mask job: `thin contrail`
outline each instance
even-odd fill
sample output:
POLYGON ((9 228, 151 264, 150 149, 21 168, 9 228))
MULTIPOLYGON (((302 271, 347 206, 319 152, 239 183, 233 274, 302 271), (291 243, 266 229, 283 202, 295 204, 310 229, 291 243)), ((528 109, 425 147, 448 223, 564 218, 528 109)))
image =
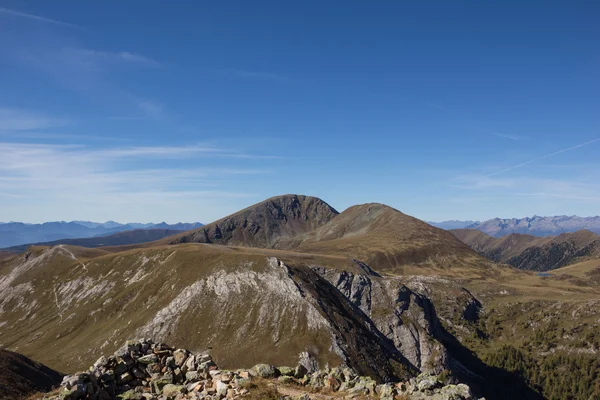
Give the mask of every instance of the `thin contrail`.
POLYGON ((566 152, 588 145, 596 142, 600 141, 600 138, 597 138, 590 141, 571 147, 554 152, 522 163, 504 169, 481 177, 479 179, 487 178, 493 176, 509 171, 516 169, 521 167, 544 159, 566 152))
POLYGON ((43 22, 59 25, 71 27, 75 28, 79 28, 79 26, 72 24, 40 16, 21 12, 5 8, 0 7, 0 13, 3 13, 19 17, 31 19, 43 22))

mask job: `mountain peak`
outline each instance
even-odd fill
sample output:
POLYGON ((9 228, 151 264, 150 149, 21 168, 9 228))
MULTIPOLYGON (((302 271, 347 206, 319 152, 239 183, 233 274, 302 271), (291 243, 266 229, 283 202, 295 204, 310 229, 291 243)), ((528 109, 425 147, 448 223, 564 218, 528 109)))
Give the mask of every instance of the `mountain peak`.
POLYGON ((182 234, 169 242, 173 244, 191 242, 208 243, 254 247, 277 248, 282 240, 313 230, 326 223, 338 214, 336 210, 324 201, 316 197, 293 194, 272 197, 205 226, 200 229, 182 234))

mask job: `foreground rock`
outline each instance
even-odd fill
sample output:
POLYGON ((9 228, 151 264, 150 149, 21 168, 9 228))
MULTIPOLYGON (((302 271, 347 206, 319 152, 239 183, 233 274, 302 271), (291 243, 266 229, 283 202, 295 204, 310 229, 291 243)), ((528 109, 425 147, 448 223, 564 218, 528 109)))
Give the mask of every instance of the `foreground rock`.
POLYGON ((335 398, 364 398, 392 400, 399 395, 406 399, 462 400, 476 400, 469 387, 463 384, 445 385, 436 376, 423 374, 406 382, 378 384, 372 378, 360 376, 351 368, 341 367, 309 370, 305 365, 307 355, 303 354, 297 367, 276 367, 265 364, 259 364, 248 370, 238 370, 232 371, 220 370, 209 354, 195 354, 183 349, 175 349, 165 344, 145 339, 137 341, 129 341, 110 357, 101 356, 87 371, 65 376, 61 384, 62 388, 59 394, 43 398, 55 400, 102 399, 169 400, 196 399, 240 399, 256 395, 252 390, 259 390, 257 383, 268 386, 281 394, 280 399, 293 399, 330 398, 318 393, 338 393, 335 398))

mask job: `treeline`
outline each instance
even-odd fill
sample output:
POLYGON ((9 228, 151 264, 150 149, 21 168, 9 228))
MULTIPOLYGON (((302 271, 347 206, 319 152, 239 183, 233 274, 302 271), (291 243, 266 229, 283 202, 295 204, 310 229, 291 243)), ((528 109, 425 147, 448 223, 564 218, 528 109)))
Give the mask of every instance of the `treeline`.
POLYGON ((594 354, 569 354, 558 352, 544 356, 538 360, 523 350, 510 345, 505 345, 495 351, 488 354, 484 360, 488 365, 508 371, 517 375, 526 382, 532 388, 548 399, 564 400, 585 399, 600 399, 600 358, 594 354))

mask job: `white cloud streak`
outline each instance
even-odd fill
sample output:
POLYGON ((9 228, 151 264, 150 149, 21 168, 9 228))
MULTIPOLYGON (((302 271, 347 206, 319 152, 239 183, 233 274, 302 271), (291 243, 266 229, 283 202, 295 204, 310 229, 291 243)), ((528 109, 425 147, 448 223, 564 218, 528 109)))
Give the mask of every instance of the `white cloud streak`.
POLYGON ((567 152, 595 143, 600 141, 600 137, 568 148, 566 148, 558 151, 536 158, 530 160, 495 172, 487 175, 481 176, 480 179, 488 178, 494 176, 510 171, 514 170, 533 163, 567 152))
POLYGON ((235 69, 227 69, 222 72, 230 75, 243 78, 248 78, 259 79, 284 82, 282 81, 288 81, 289 79, 288 77, 272 73, 266 72, 260 72, 243 70, 235 69))
POLYGON ((0 8, 0 14, 3 14, 21 18, 24 18, 41 22, 57 25, 74 28, 80 28, 79 26, 72 24, 52 19, 32 14, 22 12, 1 7, 0 8))
POLYGON ((520 136, 507 134, 499 133, 493 133, 493 135, 502 138, 509 139, 514 141, 518 141, 522 139, 520 136))
POLYGON ((67 120, 47 116, 19 109, 9 108, 0 108, 0 131, 18 131, 39 130, 61 126, 67 124, 67 120))

